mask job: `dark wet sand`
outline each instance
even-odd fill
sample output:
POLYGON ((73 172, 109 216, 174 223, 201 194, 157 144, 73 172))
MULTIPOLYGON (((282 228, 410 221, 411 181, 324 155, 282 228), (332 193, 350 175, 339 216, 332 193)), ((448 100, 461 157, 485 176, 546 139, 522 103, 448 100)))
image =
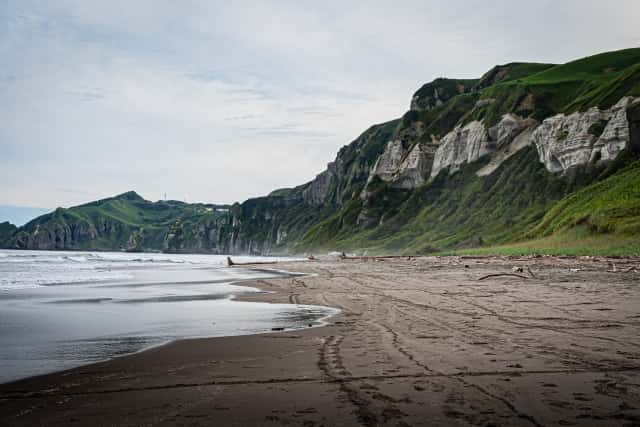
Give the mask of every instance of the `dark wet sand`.
POLYGON ((449 257, 279 264, 278 268, 314 273, 318 276, 259 280, 248 284, 276 292, 249 297, 254 300, 329 305, 344 310, 327 327, 254 336, 185 340, 111 361, 0 386, 0 426, 45 425, 218 425, 326 425, 404 426, 411 425, 470 425, 501 426, 582 425, 589 426, 640 425, 640 272, 640 259, 534 258, 455 258, 449 257), (513 266, 522 266, 525 278, 498 276, 479 281, 480 276, 495 273, 512 273, 513 266))

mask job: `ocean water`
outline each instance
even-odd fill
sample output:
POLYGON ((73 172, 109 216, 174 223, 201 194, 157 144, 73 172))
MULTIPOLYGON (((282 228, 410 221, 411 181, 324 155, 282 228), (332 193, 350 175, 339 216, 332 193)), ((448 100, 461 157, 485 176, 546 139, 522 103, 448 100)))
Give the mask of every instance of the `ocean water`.
MULTIPOLYGON (((237 282, 248 279, 271 278, 289 274, 283 272, 226 267, 226 255, 191 255, 85 252, 25 251, 0 250, 0 383, 30 376, 52 372, 131 353, 174 340, 186 338, 224 336, 267 332, 275 328, 290 330, 322 325, 325 318, 336 313, 335 309, 317 306, 244 302, 233 300, 237 295, 262 291, 241 285, 237 282)), ((234 261, 265 260, 258 257, 233 257, 234 261)))

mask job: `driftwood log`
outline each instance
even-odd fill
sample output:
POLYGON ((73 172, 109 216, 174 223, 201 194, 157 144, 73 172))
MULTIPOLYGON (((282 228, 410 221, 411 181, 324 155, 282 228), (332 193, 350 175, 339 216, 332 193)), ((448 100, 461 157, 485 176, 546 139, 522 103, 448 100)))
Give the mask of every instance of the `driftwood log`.
POLYGON ((250 265, 257 265, 272 264, 276 264, 279 262, 277 261, 269 261, 255 262, 239 263, 232 261, 231 257, 227 257, 227 265, 229 266, 250 265))
POLYGON ((516 277, 524 279, 529 279, 529 277, 523 275, 512 273, 496 273, 494 274, 489 274, 481 277, 477 279, 479 281, 487 279, 487 278, 505 276, 509 276, 516 277))

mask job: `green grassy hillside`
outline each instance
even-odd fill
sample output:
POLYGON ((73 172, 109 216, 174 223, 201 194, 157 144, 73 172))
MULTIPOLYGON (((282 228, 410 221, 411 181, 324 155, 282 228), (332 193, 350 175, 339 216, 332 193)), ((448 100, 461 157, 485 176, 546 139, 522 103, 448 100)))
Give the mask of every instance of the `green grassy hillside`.
POLYGON ((480 90, 494 85, 500 82, 506 82, 536 74, 555 66, 555 64, 533 63, 514 62, 508 64, 496 66, 483 75, 481 79, 477 83, 474 88, 476 90, 480 90))
POLYGON ((177 201, 167 201, 151 202, 144 199, 134 192, 128 192, 117 196, 66 209, 60 208, 49 214, 38 217, 19 229, 4 245, 9 247, 37 249, 81 249, 104 250, 160 250, 177 251, 188 248, 196 251, 200 249, 198 241, 185 241, 183 230, 197 230, 215 225, 224 220, 225 214, 217 210, 229 207, 203 204, 189 204, 177 201))
POLYGON ((569 195, 553 206, 538 225, 528 234, 532 237, 545 237, 578 226, 584 226, 595 233, 614 233, 632 235, 640 235, 640 161, 636 161, 621 171, 599 182, 592 184, 581 190, 569 195))
POLYGON ((630 165, 600 181, 587 186, 565 197, 551 207, 539 223, 531 229, 515 243, 457 251, 464 254, 486 254, 490 253, 511 255, 539 253, 550 254, 590 255, 604 254, 613 255, 640 255, 640 161, 635 161, 630 165))
POLYGON ((508 112, 515 112, 522 116, 529 116, 539 120, 561 112, 583 111, 593 106, 608 108, 625 95, 640 96, 640 48, 636 48, 598 54, 560 65, 553 66, 533 74, 507 81, 500 82, 477 93, 478 98, 492 101, 483 107, 469 110, 461 122, 484 119, 488 124, 496 123, 502 115, 508 112))
MULTIPOLYGON (((441 174, 433 181, 410 193, 384 187, 380 190, 386 193, 382 200, 394 200, 383 224, 372 229, 364 229, 356 225, 358 207, 348 206, 341 212, 312 228, 299 245, 300 251, 314 248, 365 251, 369 253, 434 253, 472 247, 499 247, 507 243, 542 239, 562 233, 568 236, 579 231, 583 239, 600 240, 601 246, 613 246, 614 240, 637 241, 640 234, 640 162, 636 162, 625 169, 615 172, 633 160, 631 156, 623 156, 617 163, 604 167, 589 166, 575 170, 569 177, 548 173, 538 161, 536 150, 530 147, 509 158, 495 173, 485 177, 477 177, 474 172, 484 164, 482 160, 464 167, 454 175, 441 174), (568 232, 576 226, 587 229, 568 232), (588 184, 604 176, 610 176, 604 180, 588 184)), ((555 239, 545 243, 555 242, 555 249, 561 250, 563 239, 555 239)))

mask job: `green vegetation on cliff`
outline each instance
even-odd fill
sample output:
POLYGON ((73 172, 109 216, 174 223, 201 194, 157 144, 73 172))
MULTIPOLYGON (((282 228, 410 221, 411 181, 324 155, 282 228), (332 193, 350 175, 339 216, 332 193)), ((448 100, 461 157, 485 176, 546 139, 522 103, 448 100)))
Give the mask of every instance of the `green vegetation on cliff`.
POLYGON ((583 111, 593 106, 608 108, 624 96, 640 96, 640 48, 634 48, 595 55, 564 64, 547 67, 541 71, 515 79, 501 82, 480 90, 478 94, 479 99, 486 100, 486 104, 470 110, 461 121, 479 120, 484 119, 488 125, 495 124, 504 113, 514 112, 524 117, 529 116, 538 120, 560 113, 569 113, 575 111, 583 111))
POLYGON ((569 195, 553 206, 546 214, 542 220, 530 233, 530 237, 544 237, 559 233, 578 226, 583 226, 594 233, 603 234, 615 233, 619 235, 640 235, 640 161, 636 161, 621 171, 603 180, 590 185, 581 190, 569 195))
MULTIPOLYGON (((403 253, 410 254, 439 252, 449 248, 493 245, 526 239, 542 234, 540 227, 547 211, 554 212, 553 208, 558 201, 606 173, 610 174, 629 161, 629 156, 609 168, 592 166, 576 169, 566 176, 549 173, 538 160, 536 149, 528 147, 507 160, 493 173, 482 178, 474 173, 485 164, 485 159, 463 166, 461 170, 452 175, 442 171, 434 180, 411 192, 393 189, 381 182, 377 197, 386 213, 381 224, 372 228, 358 226, 354 206, 348 205, 329 219, 311 228, 299 245, 300 250, 320 246, 324 249, 363 250, 373 253, 403 253)), ((640 201, 623 193, 619 196, 628 203, 626 211, 617 206, 613 210, 621 215, 619 220, 638 224, 640 201)), ((630 191, 637 184, 629 173, 621 172, 610 177, 630 191)), ((585 212, 610 200, 604 197, 599 203, 579 205, 585 212)), ((602 186, 611 185, 611 181, 602 181, 602 186)), ((633 232, 640 235, 640 230, 636 227, 633 232)), ((617 194, 617 186, 610 195, 617 194)))
POLYGON ((17 231, 17 227, 15 225, 8 222, 2 222, 0 225, 0 247, 6 246, 11 238, 15 233, 17 231))
MULTIPOLYGON (((551 207, 539 223, 526 234, 523 241, 491 247, 462 250, 458 253, 477 254, 490 253, 510 255, 540 253, 549 254, 592 255, 604 254, 611 255, 626 255, 631 254, 640 255, 640 161, 635 161, 630 165, 600 181, 596 182, 568 195, 551 207)), ((602 174, 613 173, 609 169, 602 174)))
POLYGON ((555 64, 533 63, 514 62, 508 64, 495 66, 481 77, 473 89, 478 90, 491 86, 501 82, 506 82, 526 77, 538 73, 555 66, 555 64))
MULTIPOLYGON (((207 224, 214 224, 222 219, 222 214, 217 210, 228 208, 223 206, 200 204, 189 204, 177 201, 165 201, 151 202, 144 199, 134 192, 128 192, 117 196, 66 209, 60 208, 51 213, 38 217, 16 231, 4 245, 11 248, 47 249, 137 250, 152 250, 178 251, 183 249, 178 241, 182 238, 183 230, 196 230, 207 224)), ((201 250, 198 246, 188 245, 186 249, 193 251, 201 250)))

